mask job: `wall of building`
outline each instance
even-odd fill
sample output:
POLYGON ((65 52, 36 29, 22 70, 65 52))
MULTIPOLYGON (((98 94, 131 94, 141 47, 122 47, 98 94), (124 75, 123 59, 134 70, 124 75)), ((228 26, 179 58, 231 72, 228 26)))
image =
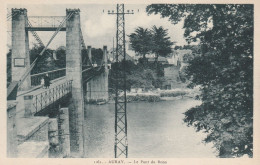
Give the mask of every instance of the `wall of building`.
POLYGON ((179 73, 179 67, 174 65, 169 65, 164 68, 164 76, 166 81, 163 85, 164 90, 165 89, 169 89, 180 88, 182 83, 180 82, 179 73))

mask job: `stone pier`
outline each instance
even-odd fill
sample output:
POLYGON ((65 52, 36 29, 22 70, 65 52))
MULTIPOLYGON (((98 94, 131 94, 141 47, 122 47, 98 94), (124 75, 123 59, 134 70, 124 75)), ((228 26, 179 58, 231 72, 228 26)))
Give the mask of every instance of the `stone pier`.
POLYGON ((58 119, 56 118, 51 118, 49 119, 48 130, 48 136, 50 148, 51 153, 52 152, 58 152, 59 150, 59 144, 58 129, 58 119))
POLYGON ((67 9, 66 14, 67 16, 73 13, 73 15, 67 20, 66 25, 66 76, 68 80, 73 80, 72 87, 72 96, 71 105, 69 108, 70 119, 71 149, 73 153, 76 153, 76 157, 84 157, 84 145, 83 141, 84 137, 83 127, 84 115, 84 101, 83 96, 82 73, 82 63, 81 50, 80 27, 80 9, 67 9))
POLYGON ((33 95, 25 95, 24 98, 24 117, 28 117, 26 118, 30 117, 34 117, 33 116, 35 112, 32 112, 33 108, 34 110, 33 105, 33 95))
POLYGON ((105 71, 99 75, 95 77, 94 77, 87 83, 86 92, 86 101, 90 103, 105 102, 107 102, 109 97, 108 94, 108 74, 109 72, 107 62, 107 46, 105 46, 103 47, 105 71))
POLYGON ((70 140, 69 123, 69 112, 68 108, 62 108, 59 110, 58 121, 59 137, 59 141, 60 151, 62 155, 62 157, 69 157, 70 155, 70 140))
MULTIPOLYGON (((29 44, 28 32, 26 29, 27 23, 27 10, 25 9, 12 9, 12 15, 14 15, 12 18, 12 81, 19 81, 26 70, 30 68, 29 44)), ((27 77, 20 88, 22 90, 27 90, 31 87, 31 83, 30 76, 27 76, 27 77)))
POLYGON ((17 139, 17 134, 16 117, 16 108, 17 102, 15 101, 8 101, 7 114, 7 157, 8 157, 12 158, 17 157, 17 144, 18 146, 17 139))

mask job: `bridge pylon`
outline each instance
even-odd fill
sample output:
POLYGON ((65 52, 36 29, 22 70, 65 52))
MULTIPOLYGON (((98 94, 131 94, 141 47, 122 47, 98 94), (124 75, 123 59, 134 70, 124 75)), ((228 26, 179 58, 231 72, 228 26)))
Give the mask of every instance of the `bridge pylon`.
POLYGON ((82 72, 82 60, 81 53, 80 22, 80 9, 67 9, 66 14, 67 16, 74 13, 66 22, 66 76, 69 80, 73 80, 72 87, 72 106, 70 106, 70 128, 71 142, 72 152, 76 152, 77 156, 84 157, 84 131, 83 127, 84 115, 84 100, 83 95, 82 72))
MULTIPOLYGON (((12 21, 12 81, 18 81, 22 78, 21 77, 30 67, 29 45, 29 40, 28 31, 24 29, 26 29, 28 23, 27 18, 27 9, 12 9, 12 16, 13 14, 12 21)), ((21 87, 20 85, 20 90, 28 90, 31 86, 31 80, 30 76, 27 76, 27 77, 22 85, 21 87)))

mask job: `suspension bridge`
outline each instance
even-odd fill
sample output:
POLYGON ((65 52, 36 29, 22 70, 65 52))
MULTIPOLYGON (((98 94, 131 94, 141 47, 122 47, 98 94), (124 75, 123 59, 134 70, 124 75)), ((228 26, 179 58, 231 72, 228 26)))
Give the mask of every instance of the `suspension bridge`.
MULTIPOLYGON (((8 137, 7 148, 9 157, 25 156, 25 150, 33 150, 31 144, 37 141, 46 142, 46 138, 48 131, 48 117, 61 116, 68 113, 67 117, 58 119, 58 130, 60 143, 67 148, 63 150, 70 150, 80 157, 84 157, 84 122, 84 102, 99 101, 108 101, 108 74, 109 72, 107 58, 107 47, 103 46, 103 58, 99 65, 93 65, 91 58, 91 47, 86 48, 85 42, 82 33, 80 21, 80 9, 66 9, 66 16, 62 17, 50 16, 51 17, 41 16, 27 16, 27 9, 12 9, 12 13, 7 16, 7 19, 12 21, 12 83, 8 86, 7 93, 8 106, 7 110, 8 114, 8 137), (32 74, 32 70, 43 55, 49 53, 47 49, 57 34, 66 31, 66 68, 62 68, 42 73, 32 74), (44 48, 34 61, 30 61, 29 48, 29 37, 28 33, 32 33, 38 44, 44 48), (54 33, 45 46, 36 31, 53 31, 54 33), (44 89, 40 87, 40 80, 48 73, 52 83, 49 89, 44 89), (88 55, 83 57, 82 53, 83 48, 88 50, 88 55), (69 131, 67 123, 63 121, 69 119, 69 131), (70 135, 68 141, 67 135, 70 135)), ((45 148, 50 145, 46 143, 45 148)), ((39 145, 36 145, 39 151, 39 145)))

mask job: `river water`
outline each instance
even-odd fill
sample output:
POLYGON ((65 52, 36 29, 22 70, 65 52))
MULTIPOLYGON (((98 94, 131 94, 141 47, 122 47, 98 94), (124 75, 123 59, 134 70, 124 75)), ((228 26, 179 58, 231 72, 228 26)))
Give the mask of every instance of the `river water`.
MULTIPOLYGON (((183 122, 184 114, 183 114, 187 109, 200 104, 200 102, 192 99, 184 98, 186 99, 182 99, 171 101, 166 101, 150 103, 151 102, 128 103, 127 106, 128 132, 128 158, 153 158, 157 157, 164 158, 186 158, 217 157, 212 144, 205 144, 201 142, 206 135, 200 132, 196 132, 194 128, 185 126, 187 125, 183 122)), ((92 158, 114 158, 114 104, 98 105, 90 105, 86 104, 85 135, 85 157, 92 158)))

